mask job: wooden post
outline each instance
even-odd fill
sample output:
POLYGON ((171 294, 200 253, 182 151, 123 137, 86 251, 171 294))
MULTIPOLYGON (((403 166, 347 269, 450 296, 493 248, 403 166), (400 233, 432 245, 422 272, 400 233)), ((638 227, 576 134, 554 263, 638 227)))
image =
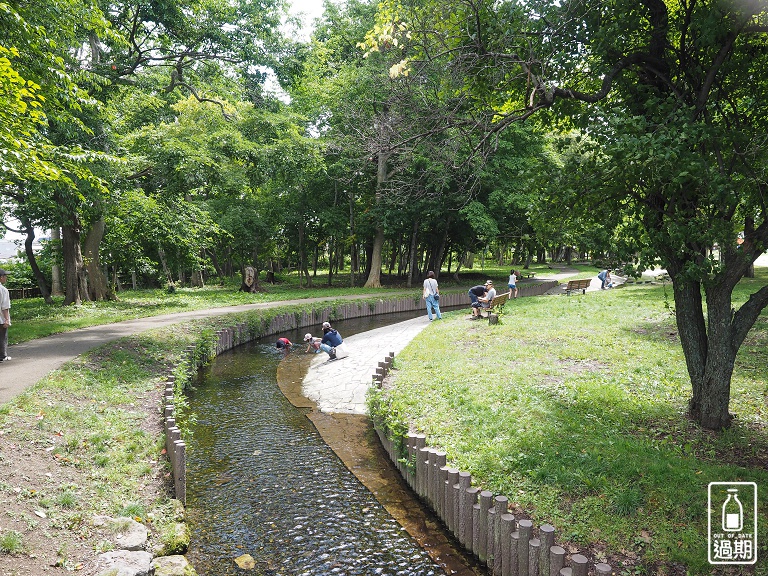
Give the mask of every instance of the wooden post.
POLYGON ((539 568, 540 554, 541 542, 538 538, 534 538, 529 541, 529 561, 528 572, 529 576, 539 576, 539 568))
POLYGON ((540 551, 539 570, 538 576, 550 576, 550 548, 554 546, 555 534, 555 530, 553 526, 549 524, 544 524, 539 528, 539 532, 541 543, 540 551))
POLYGON ((599 563, 595 565, 595 572, 596 576, 610 576, 612 571, 611 566, 605 563, 599 563))
POLYGON ((454 535, 458 536, 458 529, 457 522, 458 514, 459 492, 460 485, 458 484, 459 470, 455 468, 448 468, 448 476, 446 498, 446 523, 449 529, 454 535))
MULTIPOLYGON (((513 515, 509 513, 503 513, 500 518, 500 530, 501 552, 500 554, 502 567, 502 576, 512 576, 512 567, 510 550, 512 545, 511 535, 515 530, 515 519, 513 515)), ((518 568, 515 563, 515 568, 518 568)))
POLYGON ((559 576, 560 572, 564 565, 565 554, 565 550, 561 547, 556 545, 551 547, 549 552, 550 560, 550 569, 549 576, 559 576))
POLYGON ((488 573, 494 576, 496 576, 496 569, 495 534, 494 530, 496 526, 497 513, 496 508, 492 506, 488 509, 486 526, 487 530, 486 535, 486 564, 488 568, 488 573))
POLYGON ((520 520, 518 523, 519 541, 518 554, 519 576, 528 576, 529 562, 529 543, 532 533, 532 522, 529 520, 520 520))
POLYGON ((461 472, 459 474, 460 495, 459 512, 459 525, 460 543, 469 551, 473 551, 473 508, 476 501, 479 489, 470 485, 471 481, 471 477, 469 473, 461 472))
POLYGON ((418 493, 423 499, 427 499, 428 473, 429 469, 428 464, 428 460, 430 449, 426 447, 423 447, 419 449, 417 460, 417 471, 418 493))
MULTIPOLYGON (((514 530, 511 535, 510 554, 510 568, 509 572, 510 576, 521 576, 519 572, 519 560, 520 538, 520 534, 519 530, 514 530)), ((524 573, 522 576, 526 576, 524 573)))
POLYGON ((176 465, 174 472, 174 486, 176 499, 180 500, 182 504, 186 504, 186 455, 185 450, 186 446, 184 442, 178 439, 174 444, 174 454, 176 465))
POLYGON ((427 473, 426 477, 427 481, 425 497, 426 495, 426 500, 433 510, 436 510, 434 495, 436 468, 435 466, 437 454, 437 450, 433 448, 429 448, 427 451, 427 473))
POLYGON ((502 543, 501 540, 501 517, 508 512, 508 497, 501 495, 494 497, 494 506, 496 513, 494 517, 493 532, 493 556, 494 560, 493 569, 493 576, 501 576, 503 568, 502 543))
POLYGON ((448 478, 449 468, 445 463, 445 459, 443 459, 443 465, 438 468, 438 488, 439 516, 447 526, 448 508, 448 493, 449 483, 448 478))
POLYGON ((474 540, 476 547, 475 553, 483 564, 487 562, 488 520, 488 510, 491 508, 493 495, 490 491, 484 490, 480 492, 477 521, 474 525, 476 529, 474 536, 474 540))
POLYGON ((580 554, 573 554, 571 560, 572 576, 587 576, 588 566, 588 559, 584 556, 580 554))

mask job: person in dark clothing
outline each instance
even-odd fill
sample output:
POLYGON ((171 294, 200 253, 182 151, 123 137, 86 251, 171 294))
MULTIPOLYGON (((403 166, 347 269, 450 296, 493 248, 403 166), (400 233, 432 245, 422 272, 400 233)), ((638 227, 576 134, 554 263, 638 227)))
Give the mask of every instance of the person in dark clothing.
POLYGON ((472 319, 478 317, 478 308, 480 307, 480 303, 478 299, 481 297, 485 297, 487 291, 486 286, 482 285, 478 285, 469 289, 468 294, 470 298, 471 302, 472 312, 472 319))
POLYGON ((344 341, 338 331, 332 328, 328 328, 324 329, 324 333, 321 342, 329 345, 333 347, 340 345, 344 341))

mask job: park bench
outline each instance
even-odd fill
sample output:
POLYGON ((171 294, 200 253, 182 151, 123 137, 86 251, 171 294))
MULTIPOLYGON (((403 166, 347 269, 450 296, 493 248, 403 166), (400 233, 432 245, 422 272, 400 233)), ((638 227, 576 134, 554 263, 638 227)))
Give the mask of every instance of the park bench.
POLYGON ((570 296, 570 292, 581 290, 583 294, 584 294, 591 284, 591 279, 583 279, 579 280, 574 280, 568 281, 566 288, 566 295, 570 296))
POLYGON ((499 294, 492 299, 489 304, 488 308, 479 307, 479 313, 482 318, 482 312, 487 312, 489 317, 494 310, 504 305, 508 299, 508 293, 506 292, 502 294, 499 294))
POLYGON ((524 277, 529 279, 535 277, 535 272, 518 272, 517 274, 520 278, 524 277))

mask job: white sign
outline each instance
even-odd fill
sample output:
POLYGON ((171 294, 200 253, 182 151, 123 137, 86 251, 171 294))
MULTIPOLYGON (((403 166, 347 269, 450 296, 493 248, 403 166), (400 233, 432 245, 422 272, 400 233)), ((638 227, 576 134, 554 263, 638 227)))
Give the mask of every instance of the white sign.
POLYGON ((737 565, 757 563, 757 485, 753 482, 711 482, 708 487, 708 559, 710 564, 737 565))

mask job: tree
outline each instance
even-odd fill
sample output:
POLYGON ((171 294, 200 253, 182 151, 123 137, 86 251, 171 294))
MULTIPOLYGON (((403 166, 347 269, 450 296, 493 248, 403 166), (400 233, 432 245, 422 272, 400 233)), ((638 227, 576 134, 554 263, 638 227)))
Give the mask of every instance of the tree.
MULTIPOLYGON (((389 67, 398 63, 402 53, 397 40, 367 54, 357 46, 366 29, 373 24, 373 6, 358 2, 347 3, 344 12, 334 7, 327 7, 325 17, 327 25, 319 28, 306 56, 303 76, 292 83, 291 93, 298 104, 317 120, 319 130, 332 151, 343 150, 344 156, 353 160, 351 173, 367 176, 373 234, 368 247, 368 275, 365 286, 379 288, 386 241, 397 234, 390 224, 393 204, 400 206, 425 194, 437 196, 446 192, 467 191, 476 181, 475 167, 469 164, 455 165, 456 149, 467 146, 466 135, 456 126, 449 134, 442 122, 445 107, 457 104, 438 97, 442 71, 428 68, 410 75, 396 74, 389 67)), ((452 206, 454 217, 459 207, 452 206)))
MULTIPOLYGON (((689 414, 705 428, 719 429, 730 425, 729 390, 735 355, 751 326, 768 303, 768 286, 758 290, 737 310, 732 309, 732 290, 768 244, 768 207, 765 200, 764 169, 768 148, 761 137, 768 121, 766 32, 764 2, 707 1, 674 3, 659 0, 617 1, 596 3, 570 2, 557 3, 427 2, 408 13, 386 2, 379 26, 403 20, 409 35, 420 37, 414 52, 400 62, 405 70, 423 61, 461 71, 449 90, 473 104, 450 122, 473 122, 486 141, 515 122, 549 110, 562 122, 571 119, 599 135, 609 155, 610 181, 603 177, 584 197, 589 208, 599 202, 638 221, 644 231, 644 263, 657 256, 673 279, 678 328, 692 386, 689 414), (721 248, 721 260, 709 258, 709 249, 716 244, 721 248), (736 234, 744 231, 744 243, 737 249, 736 234), (603 103, 603 109, 581 106, 603 103)), ((373 34, 368 45, 375 48, 382 38, 373 34)))

